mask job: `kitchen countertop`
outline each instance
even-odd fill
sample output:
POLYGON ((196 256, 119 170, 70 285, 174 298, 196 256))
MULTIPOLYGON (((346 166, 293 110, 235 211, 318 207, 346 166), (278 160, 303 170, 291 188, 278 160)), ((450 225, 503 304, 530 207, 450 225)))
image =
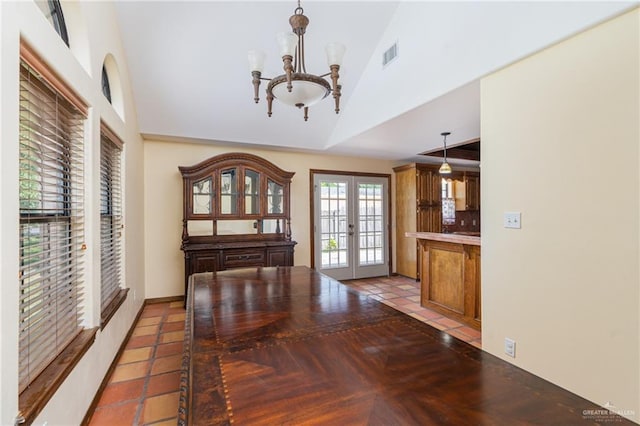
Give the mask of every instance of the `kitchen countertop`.
POLYGON ((481 236, 474 236, 458 234, 433 233, 431 232, 406 232, 405 235, 407 237, 437 241, 454 243, 457 244, 470 245, 481 246, 481 236))

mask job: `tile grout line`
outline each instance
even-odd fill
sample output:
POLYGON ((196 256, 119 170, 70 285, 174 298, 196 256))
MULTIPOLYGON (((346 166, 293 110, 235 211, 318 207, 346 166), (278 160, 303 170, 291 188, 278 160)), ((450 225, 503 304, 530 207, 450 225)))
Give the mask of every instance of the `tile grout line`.
MULTIPOLYGON (((155 353, 160 330, 160 325, 164 316, 164 312, 158 325, 158 329, 156 333, 156 340, 152 347, 150 355, 148 359, 147 373, 144 378, 143 387, 138 401, 139 401, 133 423, 135 425, 139 425, 141 416, 143 411, 149 379, 153 362, 153 358, 155 357, 155 353)), ((140 318, 136 324, 135 328, 138 328, 140 318)))
MULTIPOLYGON (((149 364, 148 363, 147 373, 144 378, 144 382, 141 394, 140 395, 139 403, 133 425, 140 425, 142 424, 140 420, 144 413, 145 402, 148 397, 147 393, 152 374, 153 365, 155 361, 159 343, 160 342, 162 326, 168 319, 170 304, 167 304, 163 311, 163 312, 157 325, 157 329, 155 343, 151 346, 150 356, 148 360, 149 364)), ((137 329, 138 324, 136 324, 137 329)))
POLYGON ((419 320, 457 339, 480 348, 482 348, 481 336, 477 338, 460 330, 469 326, 456 320, 421 306, 418 302, 411 301, 409 297, 419 296, 419 287, 412 282, 403 284, 404 280, 390 279, 386 280, 373 278, 365 281, 360 280, 346 283, 346 284, 362 294, 379 301, 403 313, 419 320), (419 311, 412 308, 404 308, 411 303, 402 304, 391 302, 390 299, 401 299, 409 301, 420 306, 419 311), (442 319, 453 321, 460 325, 451 327, 441 323, 442 319), (438 315, 438 317, 430 318, 422 317, 421 313, 426 311, 438 315), (418 291, 418 294, 401 296, 398 292, 412 292, 408 287, 409 285, 414 291, 418 291), (445 328, 436 327, 431 323, 435 323, 445 328), (423 318, 416 318, 413 314, 418 315, 423 318), (455 334, 456 333, 462 334, 465 338, 455 334), (371 291, 379 291, 377 294, 371 291))
MULTIPOLYGON (((131 419, 133 426, 153 424, 170 421, 177 419, 177 408, 175 415, 164 418, 145 419, 145 405, 148 399, 180 391, 177 383, 175 389, 166 388, 159 395, 150 395, 153 378, 172 373, 172 371, 162 371, 155 375, 153 373, 154 364, 161 358, 158 357, 163 335, 171 332, 182 331, 170 326, 166 331, 164 326, 169 324, 170 315, 179 313, 168 303, 164 304, 154 304, 153 313, 149 314, 150 308, 142 312, 150 316, 141 316, 135 324, 134 329, 153 326, 157 327, 153 341, 139 346, 126 348, 120 356, 118 367, 139 362, 146 362, 145 374, 135 378, 127 377, 117 382, 113 382, 113 372, 108 385, 119 385, 133 381, 142 380, 142 386, 139 393, 133 398, 126 397, 117 399, 105 405, 99 405, 95 408, 94 413, 99 410, 118 411, 119 407, 128 404, 134 403, 136 407, 131 419), (126 350, 148 349, 147 359, 137 361, 123 362, 126 350), (151 318, 157 318, 157 324, 146 324, 145 320, 151 318)), ((140 336, 131 336, 127 344, 135 337, 153 336, 144 334, 140 336)), ((172 356, 170 351, 165 356, 172 356)), ((176 342, 168 342, 171 344, 176 342)))

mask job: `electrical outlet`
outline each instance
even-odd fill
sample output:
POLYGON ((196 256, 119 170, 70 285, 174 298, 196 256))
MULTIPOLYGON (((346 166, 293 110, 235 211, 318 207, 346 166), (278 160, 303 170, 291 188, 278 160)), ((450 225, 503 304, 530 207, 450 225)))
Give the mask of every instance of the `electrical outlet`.
POLYGON ((504 227, 507 228, 511 228, 520 229, 521 227, 521 213, 519 212, 505 212, 504 215, 504 227))
POLYGON ((515 341, 509 338, 505 338, 504 345, 505 354, 506 354, 511 357, 515 358, 516 345, 515 341))
POLYGON ((465 225, 465 221, 463 220, 461 220, 461 226, 464 226, 465 225))
POLYGON ((476 221, 477 220, 473 219, 472 224, 474 226, 476 226, 476 221))

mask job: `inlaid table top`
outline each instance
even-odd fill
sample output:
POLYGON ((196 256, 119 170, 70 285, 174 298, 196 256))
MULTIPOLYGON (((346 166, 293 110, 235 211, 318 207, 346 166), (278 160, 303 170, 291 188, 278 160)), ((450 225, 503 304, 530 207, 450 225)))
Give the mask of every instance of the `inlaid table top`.
POLYGON ((307 424, 345 425, 446 425, 593 424, 583 413, 600 407, 356 291, 307 267, 275 267, 242 269, 192 275, 189 285, 179 420, 180 424, 294 425, 307 424))

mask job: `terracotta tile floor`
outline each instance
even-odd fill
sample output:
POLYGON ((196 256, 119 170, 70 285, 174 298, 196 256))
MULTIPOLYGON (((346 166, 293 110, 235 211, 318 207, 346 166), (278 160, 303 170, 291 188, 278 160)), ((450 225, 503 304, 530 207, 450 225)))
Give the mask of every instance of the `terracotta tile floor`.
MULTIPOLYGON (((127 344, 90 420, 89 426, 162 425, 176 425, 179 393, 180 369, 184 330, 185 313, 182 301, 146 305, 130 339, 127 344)), ((432 310, 419 306, 420 283, 407 277, 395 276, 345 281, 345 284, 413 317, 481 349, 481 333, 469 327, 432 310)))
POLYGON ((103 425, 113 426, 136 425, 152 425, 176 424, 179 393, 180 372, 184 331, 185 312, 181 301, 146 305, 108 383, 103 392, 89 424, 94 426, 103 425))
POLYGON ((431 309, 425 308, 420 305, 420 283, 413 279, 401 276, 372 278, 344 281, 345 284, 373 298, 451 335, 481 349, 481 332, 431 309))

